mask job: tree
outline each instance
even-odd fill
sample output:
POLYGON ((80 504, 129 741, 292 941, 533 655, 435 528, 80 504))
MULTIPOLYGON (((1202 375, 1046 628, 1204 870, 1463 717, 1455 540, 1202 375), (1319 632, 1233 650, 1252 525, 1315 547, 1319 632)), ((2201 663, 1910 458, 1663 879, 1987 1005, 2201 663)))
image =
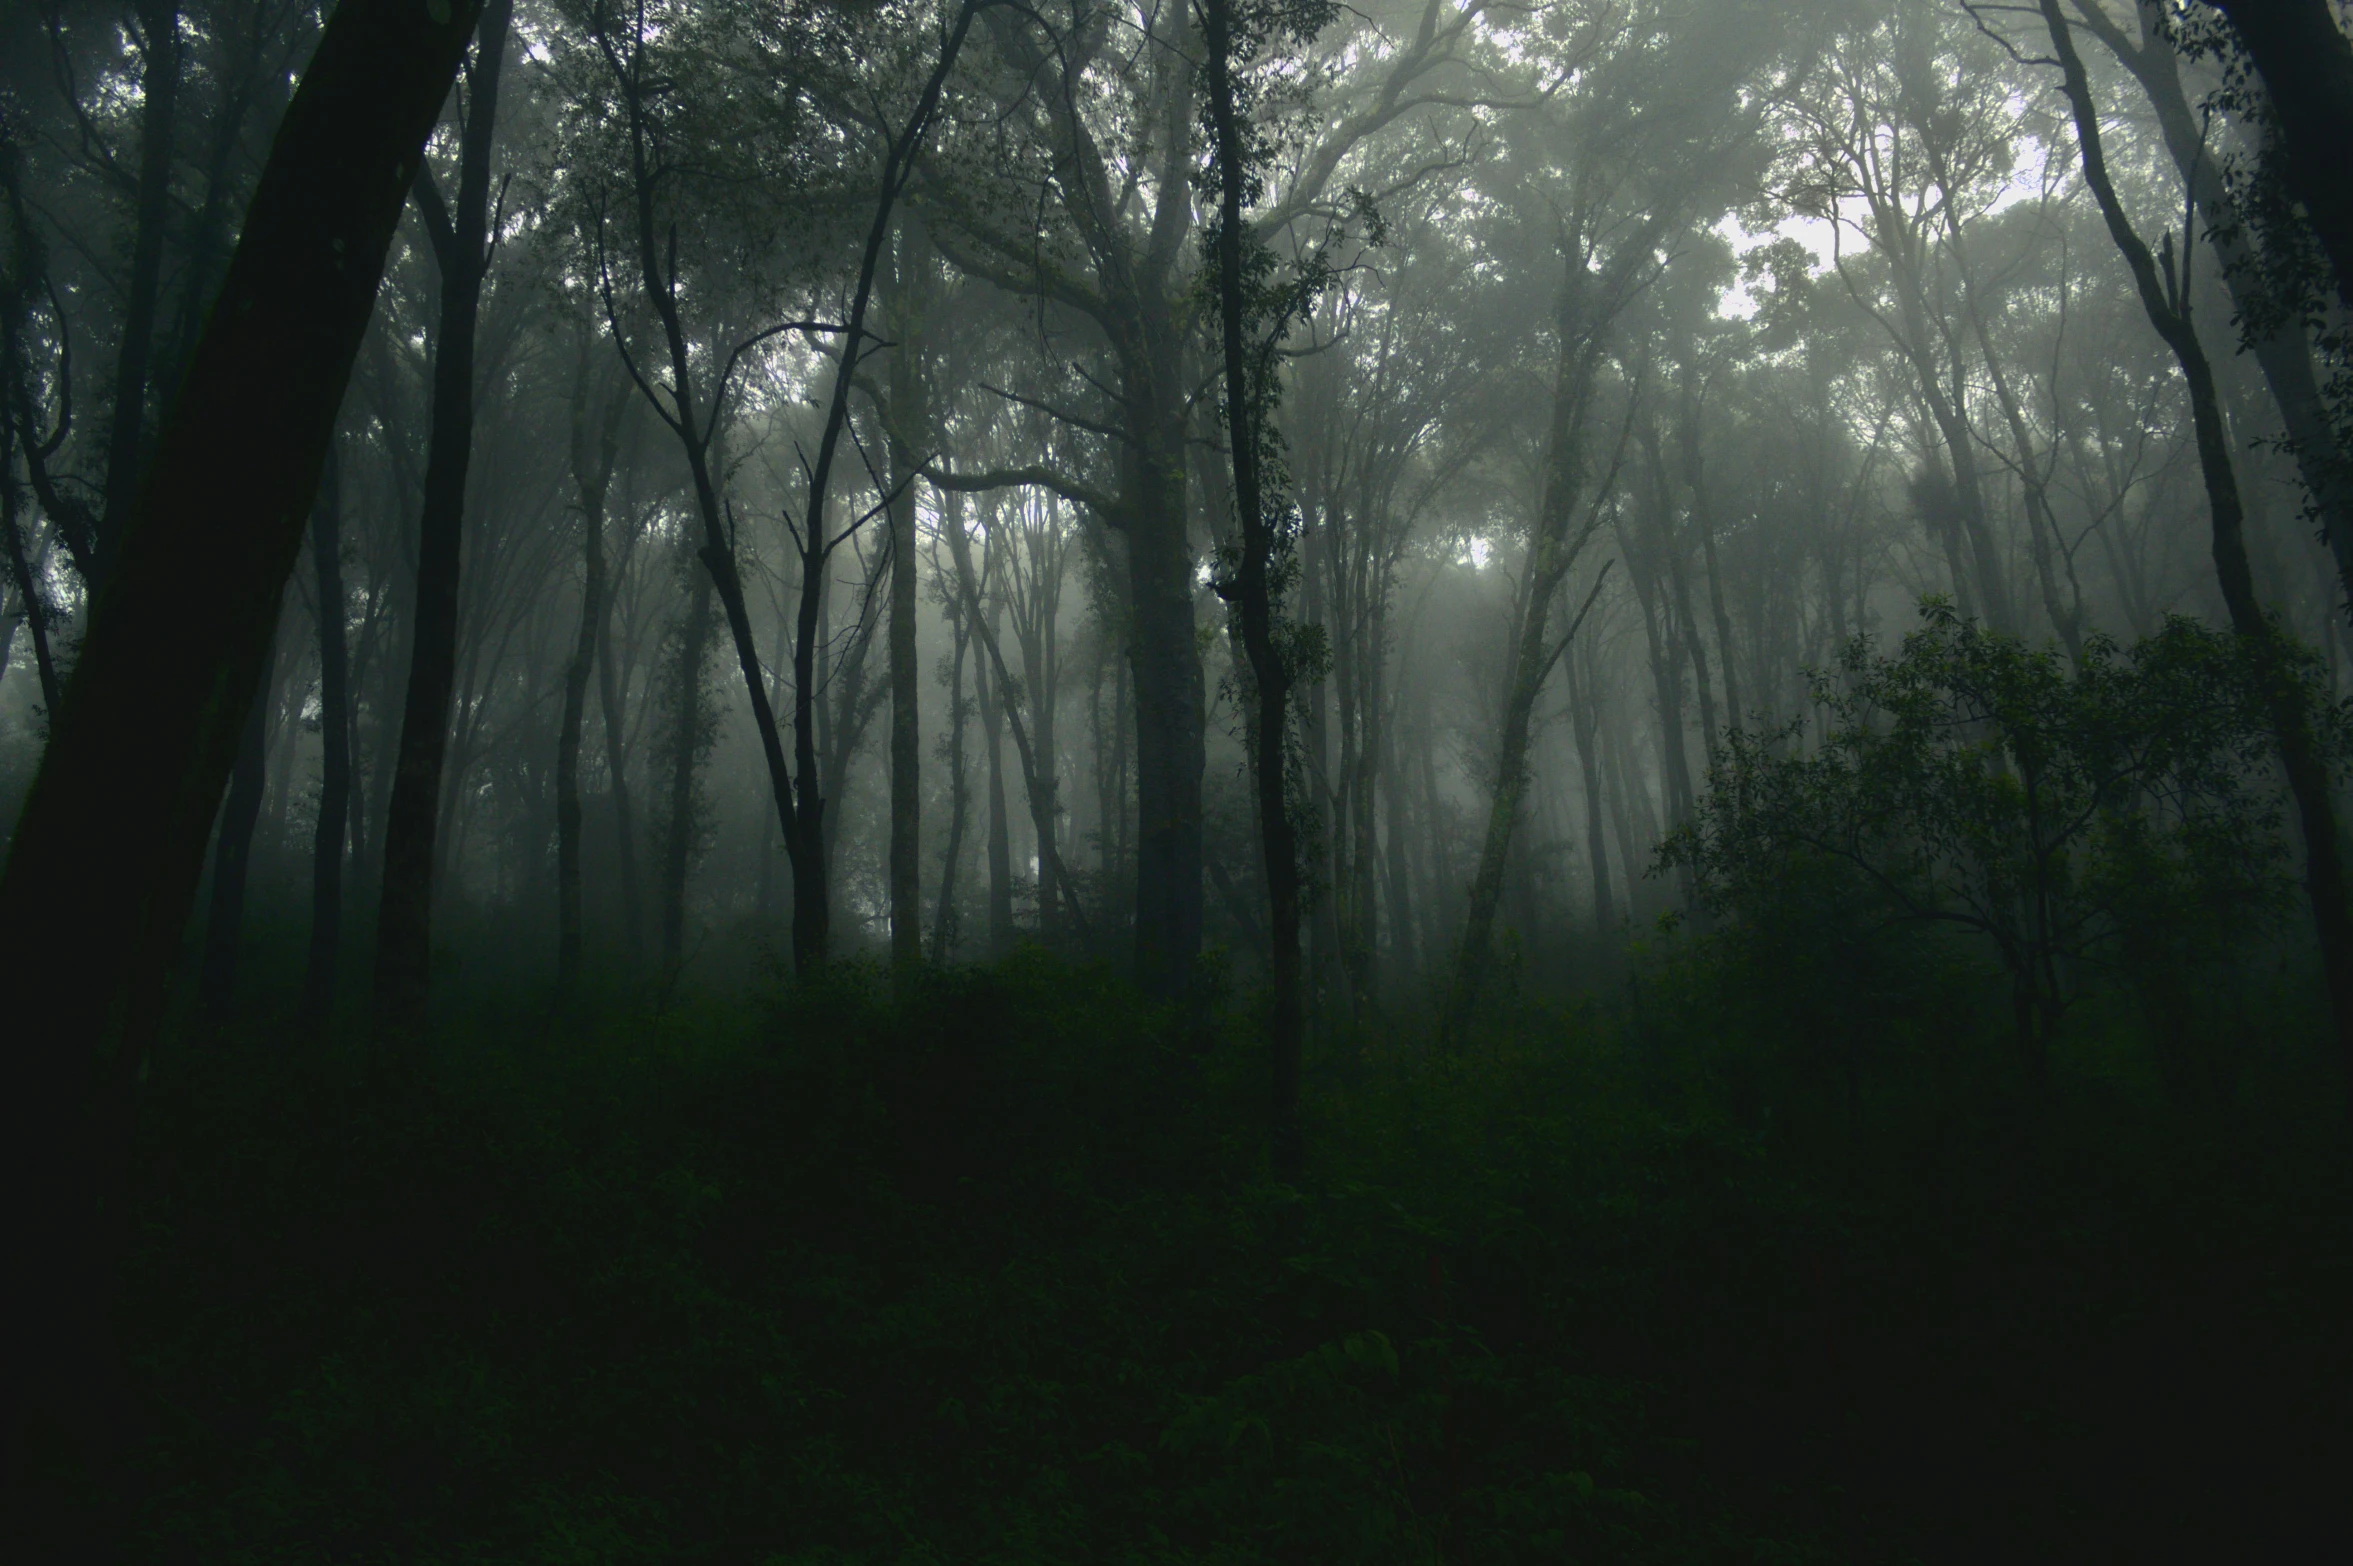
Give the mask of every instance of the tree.
POLYGON ((2290 190, 2303 207, 2332 268, 2339 303, 2353 311, 2353 189, 2343 175, 2344 150, 2353 144, 2353 47, 2326 0, 2210 0, 2227 17, 2261 77, 2284 136, 2285 172, 2290 190))
POLYGON ((2162 268, 2126 215, 2107 170, 2096 104, 2070 28, 2056 0, 2038 0, 2074 122, 2081 165, 2117 249, 2126 262, 2151 325, 2177 359, 2190 402, 2210 520, 2214 566, 2234 631, 2255 659, 2282 767, 2297 807, 2305 850, 2306 886, 2339 1048, 2348 1068, 2346 1090, 2353 1104, 2353 906, 2348 906, 2330 769, 2326 707, 2297 675, 2292 647, 2258 601, 2244 537, 2244 512, 2212 370, 2193 323, 2188 290, 2168 240, 2162 268))
POLYGON ((459 577, 468 472, 475 432, 475 345, 482 293, 498 244, 491 176, 498 96, 513 0, 490 0, 482 15, 461 116, 458 183, 454 207, 443 202, 428 159, 417 167, 415 190, 440 275, 440 313, 433 342, 431 423, 421 513, 411 660, 383 850, 375 972, 376 1002, 382 1022, 396 1029, 413 1029, 422 1021, 428 996, 438 834, 447 828, 441 807, 459 639, 459 577))
POLYGON ((88 1553, 109 1519, 77 1515, 74 1464, 98 1452, 114 1409, 98 1286, 106 1247, 97 1193, 112 1169, 124 1091, 146 1051, 234 751, 256 693, 336 415, 413 171, 480 12, 464 0, 436 9, 378 0, 343 0, 290 104, 213 311, 126 525, 116 566, 98 600, 0 877, 0 981, 16 1000, 20 1039, 7 1133, 16 1253, 31 1284, 19 1292, 20 1348, 10 1359, 8 1472, 22 1502, 18 1537, 50 1557, 88 1553))
MULTIPOLYGON (((2282 890, 2285 844, 2267 773, 2275 666, 2265 648, 2178 617, 2127 650, 2095 632, 2074 664, 1963 619, 1946 600, 1924 602, 1924 623, 1889 657, 1858 636, 1812 684, 1824 721, 1809 747, 1803 721, 1777 731, 1731 730, 1693 818, 1662 845, 1661 862, 1691 870, 1703 907, 1758 928, 1796 921, 1802 941, 1871 943, 1894 931, 1946 926, 1981 937, 2010 981, 2013 1034, 2030 1069, 2038 1068, 2086 972, 2123 963, 2129 946, 2183 933, 2247 932, 2282 890)), ((2318 684, 2318 670, 2300 658, 2288 676, 2307 691, 2318 684)), ((2323 739, 2329 754, 2342 755, 2345 736, 2334 728, 2323 739)))

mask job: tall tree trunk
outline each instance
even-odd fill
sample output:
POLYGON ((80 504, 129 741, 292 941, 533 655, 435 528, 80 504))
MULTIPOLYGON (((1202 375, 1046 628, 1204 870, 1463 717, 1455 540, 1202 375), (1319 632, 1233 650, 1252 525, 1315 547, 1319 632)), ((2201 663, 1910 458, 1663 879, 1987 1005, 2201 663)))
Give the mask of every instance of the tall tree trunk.
POLYGON ((10 995, 16 1035, 4 1128, 17 1327, 5 1391, 13 1542, 28 1559, 108 1559, 124 1554, 122 1508, 89 1477, 120 1472, 108 1453, 124 1415, 105 1278, 112 1274, 110 1185, 120 1169, 130 1083, 148 1045, 202 867, 206 842, 258 686, 340 401, 375 295, 404 191, 479 12, 469 0, 441 12, 393 0, 343 0, 332 16, 274 144, 218 302, 124 528, 115 567, 93 602, 78 660, 0 874, 0 989, 10 995))
POLYGON ((584 573, 580 619, 566 676, 555 769, 558 854, 557 883, 558 923, 558 994, 569 995, 576 986, 582 946, 582 809, 579 776, 587 691, 606 615, 607 588, 603 537, 607 494, 618 458, 621 417, 627 405, 625 387, 608 390, 604 407, 592 416, 590 404, 597 385, 589 363, 591 339, 584 331, 580 339, 570 429, 570 457, 582 532, 584 573))
POLYGON ((1387 884, 1386 927, 1390 933, 1390 974, 1386 992, 1395 997, 1403 980, 1419 971, 1422 961, 1415 942, 1415 918, 1408 844, 1410 831, 1407 815, 1405 780, 1397 755, 1397 700, 1392 698, 1389 712, 1380 727, 1379 754, 1384 778, 1379 792, 1384 808, 1384 861, 1387 884))
POLYGON ((643 962, 643 918, 633 801, 627 778, 626 732, 613 643, 609 632, 610 604, 605 608, 605 622, 594 631, 598 646, 597 671, 600 716, 605 738, 607 766, 615 823, 617 861, 626 954, 633 967, 643 962))
MULTIPOLYGON (((2191 399, 2196 442, 2211 515, 2213 559, 2234 631, 2264 659, 2276 742, 2298 815, 2306 852, 2306 885, 2350 1100, 2353 1096, 2353 907, 2349 909, 2328 766, 2315 749, 2306 702, 2276 628, 2258 602, 2244 542, 2243 509, 2214 378, 2190 315, 2187 294, 2167 278, 2161 278, 2157 261, 2131 226, 2107 172, 2094 98, 2059 0, 2038 0, 2058 57, 2074 118, 2082 167, 2113 240, 2133 273, 2144 311, 2177 360, 2191 399)), ((2234 15, 2256 7, 2234 6, 2234 15)))
POLYGON ((104 500, 99 539, 101 571, 109 570, 135 500, 146 444, 146 415, 165 247, 172 206, 171 187, 181 69, 178 0, 138 0, 136 9, 142 36, 141 145, 132 254, 107 444, 104 500))
POLYGON ((396 1030, 412 1030, 422 1023, 428 996, 439 802, 447 750, 458 638, 460 556, 473 427, 475 329, 490 256, 491 159, 497 97, 513 0, 492 0, 482 14, 459 153, 460 173, 455 209, 445 209, 426 165, 421 164, 414 184, 436 257, 441 285, 440 311, 433 351, 432 419, 419 532, 418 570, 409 675, 385 834, 383 880, 379 895, 375 984, 379 1021, 396 1030))
POLYGON ((1589 675, 1580 682, 1573 649, 1564 655, 1564 684, 1568 687, 1572 704, 1572 733, 1578 757, 1586 807, 1586 845, 1591 871, 1596 932, 1606 939, 1615 930, 1616 916, 1611 890, 1605 835, 1598 734, 1598 694, 1589 675))
POLYGON ((199 985, 198 1012, 202 1029, 212 1035, 227 1023, 233 998, 242 932, 251 848, 263 802, 267 749, 271 664, 264 663, 262 699, 252 703, 232 771, 218 835, 199 985))
POLYGON ((902 224, 897 286, 892 292, 894 346, 887 365, 889 405, 886 440, 893 493, 889 506, 890 590, 888 639, 891 716, 889 760, 890 822, 888 861, 892 963, 902 973, 918 967, 922 962, 921 812, 917 556, 915 486, 918 455, 901 444, 901 433, 929 428, 918 342, 930 254, 915 224, 902 224))
POLYGON ((1276 1173, 1294 1179, 1304 1163, 1299 1101, 1303 1023, 1300 938, 1301 894, 1296 831, 1289 804, 1287 722, 1294 670, 1277 640, 1281 615, 1276 574, 1284 563, 1288 509, 1281 497, 1265 492, 1261 467, 1265 387, 1273 368, 1253 363, 1246 341, 1243 196, 1252 175, 1245 165, 1234 75, 1236 48, 1229 0, 1203 0, 1215 162, 1220 192, 1219 216, 1212 238, 1218 274, 1225 403, 1241 549, 1238 571, 1218 588, 1237 614, 1250 677, 1252 768, 1270 908, 1272 1143, 1276 1173))
MULTIPOLYGON (((950 772, 950 818, 932 934, 932 962, 943 967, 951 961, 957 939, 957 886, 969 808, 968 771, 965 738, 967 706, 964 694, 964 668, 970 637, 966 616, 972 612, 968 604, 960 604, 950 611, 953 645, 949 675, 949 729, 947 755, 950 772)), ((944 526, 960 529, 961 519, 952 500, 948 501, 944 526)))
POLYGON ((1203 904, 1202 780, 1206 761, 1204 679, 1197 642, 1194 599, 1197 581, 1189 535, 1184 464, 1186 448, 1184 378, 1170 366, 1128 389, 1144 398, 1130 413, 1137 438, 1121 457, 1136 473, 1126 488, 1136 503, 1127 525, 1130 605, 1133 616, 1137 783, 1136 888, 1134 962, 1137 981, 1147 994, 1170 1000, 1187 992, 1201 943, 1203 904))
POLYGON ((317 591, 321 697, 322 789, 313 848, 311 929, 299 1015, 306 1028, 321 1030, 332 1016, 337 968, 342 938, 342 878, 346 836, 351 816, 351 704, 344 631, 345 598, 341 570, 340 526, 341 496, 339 456, 331 443, 311 527, 317 591))
MULTIPOLYGON (((1717 556, 1714 515, 1707 487, 1696 366, 1688 357, 1683 366, 1684 386, 1677 431, 1685 482, 1691 493, 1691 522, 1700 539, 1725 698, 1725 722, 1735 728, 1746 721, 1736 676, 1733 631, 1725 600, 1717 556)), ((1710 742, 1713 746, 1716 737, 1711 727, 1710 742)))
POLYGON ((668 808, 659 894, 662 984, 666 994, 676 985, 685 960, 685 894, 701 817, 697 783, 707 743, 706 683, 712 613, 713 582, 710 572, 696 573, 681 631, 673 693, 673 728, 670 738, 668 808))
MULTIPOLYGON (((1010 952, 1019 937, 1014 918, 1009 809, 1004 777, 1003 752, 1004 696, 985 659, 976 666, 976 691, 984 727, 987 762, 988 815, 987 835, 989 943, 992 955, 999 958, 1010 952)), ((992 636, 997 608, 992 598, 986 606, 968 606, 977 627, 981 616, 988 616, 992 636)))

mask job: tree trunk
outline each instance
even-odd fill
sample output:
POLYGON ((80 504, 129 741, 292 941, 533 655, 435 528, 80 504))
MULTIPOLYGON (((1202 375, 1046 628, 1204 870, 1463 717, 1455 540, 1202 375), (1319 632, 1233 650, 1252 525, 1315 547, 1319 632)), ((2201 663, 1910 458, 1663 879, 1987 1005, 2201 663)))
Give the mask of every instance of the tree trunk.
POLYGON ((667 819, 659 893, 662 985, 666 995, 675 987, 685 961, 685 894, 702 814, 697 785, 708 737, 706 686, 712 613, 713 581, 709 572, 693 573, 694 581, 680 635, 674 687, 667 819))
POLYGON ((1578 758, 1586 805, 1586 847, 1591 871, 1596 932, 1606 939, 1616 928, 1616 915, 1611 892, 1604 819, 1598 729, 1598 694, 1589 675, 1580 686, 1573 647, 1564 657, 1564 677, 1572 702, 1572 732, 1578 758))
MULTIPOLYGON (((2330 776, 2315 749, 2305 700, 2275 628, 2258 601, 2244 541, 2242 504, 2212 371, 2190 318, 2187 300, 2160 278, 2156 261, 2129 222, 2107 173, 2094 98, 2058 0, 2039 0, 2055 48, 2076 124, 2081 163, 2113 240, 2132 270, 2145 312, 2176 357, 2190 395, 2199 457, 2211 515, 2213 559, 2234 632, 2259 652, 2265 663, 2275 737, 2304 838, 2307 891, 2346 1079, 2348 1098, 2353 1101, 2353 909, 2349 909, 2330 776)), ((2232 7, 2234 15, 2257 8, 2244 4, 2232 7)))
POLYGON ((888 858, 892 963, 902 973, 920 966, 922 958, 921 820, 917 556, 915 488, 917 454, 902 446, 900 432, 927 429, 919 349, 922 279, 932 262, 912 224, 902 225, 898 286, 893 292, 894 344, 887 366, 890 405, 886 441, 893 495, 889 504, 890 591, 888 637, 891 720, 889 761, 890 827, 888 858))
POLYGON ((441 279, 440 311, 433 351, 432 419, 419 532, 418 570, 410 666, 385 834, 383 880, 379 895, 375 984, 379 1021, 394 1030, 412 1031, 422 1023, 428 996, 438 808, 447 751, 458 638, 459 576, 466 484, 473 432, 475 327, 490 256, 490 166, 496 102, 513 0, 493 0, 482 14, 460 154, 460 177, 455 210, 444 211, 428 167, 420 166, 415 184, 441 279))
POLYGON ((627 405, 625 388, 608 391, 592 436, 590 401, 597 387, 589 363, 590 337, 584 332, 580 339, 570 430, 570 456, 582 531, 584 571, 580 619, 566 676, 555 769, 558 854, 557 883, 558 921, 558 994, 569 996, 576 986, 582 946, 582 814, 579 775, 587 691, 606 615, 607 592, 603 535, 607 494, 619 451, 620 420, 627 405))
POLYGON ((1445 1024, 1450 1039, 1467 1023, 1485 976, 1510 844, 1524 791, 1534 709, 1545 680, 1578 628, 1574 621, 1560 643, 1550 639, 1551 607, 1593 526, 1572 538, 1571 525, 1584 479, 1581 423, 1590 406, 1601 353, 1589 273, 1574 236, 1564 240, 1565 273, 1557 308, 1557 358, 1542 491, 1531 535, 1526 587, 1513 640, 1511 675, 1506 687, 1494 782, 1480 855, 1472 882, 1445 1024))
MULTIPOLYGON (((970 634, 965 616, 972 612, 968 604, 951 610, 953 645, 949 675, 950 700, 947 756, 950 772, 950 819, 932 935, 932 962, 943 967, 952 960, 957 938, 957 885, 969 807, 969 794, 965 736, 967 709, 964 694, 964 669, 970 634)), ((951 500, 942 525, 959 529, 962 522, 951 500)))
POLYGON ((1249 673, 1253 777, 1270 907, 1272 1104, 1272 1148, 1277 1175, 1296 1179, 1304 1159, 1299 1111, 1302 1031, 1299 855, 1289 801, 1287 719, 1295 672, 1277 640, 1281 627, 1278 571, 1286 564, 1288 504, 1263 486, 1264 400, 1273 369, 1253 364, 1246 341, 1243 196, 1248 181, 1234 80, 1235 50, 1229 0, 1203 0, 1211 112, 1220 197, 1219 216, 1212 238, 1218 274, 1224 394, 1241 549, 1238 570, 1218 588, 1237 614, 1249 673))
POLYGON ((101 572, 109 570, 136 497, 145 445, 146 415, 166 237, 171 215, 171 185, 181 67, 178 0, 138 0, 136 7, 142 38, 141 144, 132 253, 107 444, 104 501, 98 544, 101 572))
POLYGON ((1392 698, 1388 715, 1380 727, 1380 754, 1384 779, 1379 792, 1385 811, 1385 868, 1387 883, 1386 927, 1390 933, 1390 960, 1387 993, 1395 997, 1405 979, 1420 971, 1421 961, 1415 942, 1415 910, 1411 892, 1411 873, 1408 844, 1410 829, 1407 817, 1405 779, 1396 753, 1397 700, 1392 698))
POLYGON ((598 646, 597 671, 600 715, 605 737, 608 776, 615 818, 616 848, 626 954, 633 967, 643 962, 643 920, 633 803, 627 779, 626 733, 614 649, 609 629, 609 603, 594 633, 598 646))
POLYGON ((2353 312, 2353 182, 2346 179, 2346 150, 2353 147, 2353 48, 2327 0, 2213 0, 2231 22, 2261 76, 2285 139, 2287 185, 2304 208, 2333 270, 2336 295, 2342 308, 2353 312))
POLYGON ((1714 516, 1707 488, 1701 425, 1701 412, 1695 381, 1698 368, 1687 359, 1683 371, 1685 386, 1677 433, 1686 483, 1691 493, 1691 521, 1700 538, 1725 698, 1725 721, 1729 727, 1741 727, 1746 718, 1736 677, 1733 633, 1717 559, 1714 516))
POLYGON ((38 1045, 13 1051, 5 1131, 18 1330, 10 1359, 7 1467, 19 1506, 11 1520, 17 1551, 31 1559, 114 1559, 124 1522, 113 1492, 92 1493, 90 1476, 120 1471, 106 1454, 123 1417, 104 1280, 113 1264, 107 1189, 118 1171, 130 1082, 145 1053, 203 864, 206 841, 258 685, 340 400, 372 306, 407 183, 479 12, 469 0, 441 12, 391 0, 343 0, 332 16, 274 144, 218 302, 124 528, 115 567, 93 604, 75 668, 0 875, 0 988, 10 995, 16 1036, 38 1045))
POLYGON ((252 703, 231 774, 216 847, 198 997, 199 1026, 207 1036, 215 1034, 227 1023, 233 999, 252 843, 263 802, 271 694, 271 664, 264 663, 262 698, 252 703))
POLYGON ((2344 450, 2319 386, 2302 319, 2262 308, 2262 262, 2182 85, 2177 57, 2164 33, 2165 15, 2159 0, 2140 0, 2141 42, 2136 48, 2103 10, 2084 10, 2083 20, 2143 87, 2176 167, 2206 219, 2206 235, 2222 263, 2224 279, 2242 323, 2248 323, 2251 348, 2277 406, 2317 521, 2335 560, 2340 607, 2353 614, 2353 458, 2344 450))
POLYGON ((313 557, 316 575, 321 677, 322 790, 313 847, 312 920, 299 1017, 307 1028, 321 1031, 331 1018, 342 935, 342 877, 346 837, 351 813, 350 695, 344 632, 345 596, 341 573, 340 538, 341 489, 339 456, 331 444, 312 524, 313 557))
MULTIPOLYGON (((976 691, 984 727, 987 758, 988 815, 987 832, 989 942, 992 956, 1001 958, 1012 950, 1019 937, 1014 918, 1009 814, 1003 767, 1003 696, 985 658, 976 668, 976 691)), ((988 616, 992 636, 997 609, 993 599, 985 606, 970 603, 967 612, 975 617, 976 630, 981 616, 988 616)))

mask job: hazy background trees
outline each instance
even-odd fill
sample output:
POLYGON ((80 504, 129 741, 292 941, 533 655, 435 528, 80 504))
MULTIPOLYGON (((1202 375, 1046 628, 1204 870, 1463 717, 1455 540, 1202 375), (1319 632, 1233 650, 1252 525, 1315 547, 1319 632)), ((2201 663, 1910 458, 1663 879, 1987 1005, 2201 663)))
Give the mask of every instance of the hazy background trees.
MULTIPOLYGON (((984 957, 1020 937, 1118 962, 1159 994, 1181 994, 1205 944, 1257 972, 1275 937, 1245 738, 1259 685, 1218 597, 1222 554, 1243 546, 1219 349, 1207 15, 1189 7, 924 8, 521 0, 487 19, 403 218, 215 836, 200 990, 215 1020, 290 1012, 305 983, 239 984, 236 968, 302 930, 310 1016, 364 1003, 414 1019, 430 967, 535 985, 729 983, 798 920, 803 963, 870 948, 904 964, 984 957)), ((1937 0, 1830 9, 1559 4, 1526 11, 1420 0, 1280 27, 1240 15, 1251 309, 1313 282, 1276 348, 1267 453, 1290 509, 1276 614, 1304 652, 1283 719, 1297 827, 1305 1008, 1323 1026, 1447 996, 1469 1008, 1499 969, 1547 985, 1606 973, 1625 937, 1696 890, 1655 846, 1700 811, 1733 728, 1804 749, 1853 637, 1900 638, 1925 597, 2068 660, 2223 612, 2188 396, 2089 191, 2046 29, 1937 0)), ((158 422, 167 416, 269 141, 320 24, 316 7, 263 0, 132 6, 57 1, 10 14, 4 160, 7 581, 0 585, 0 805, 23 798, 158 422)), ((2068 2, 2117 193, 2203 337, 2241 493, 2254 595, 2341 688, 2347 544, 2342 301, 2261 75, 2222 12, 2068 2)))

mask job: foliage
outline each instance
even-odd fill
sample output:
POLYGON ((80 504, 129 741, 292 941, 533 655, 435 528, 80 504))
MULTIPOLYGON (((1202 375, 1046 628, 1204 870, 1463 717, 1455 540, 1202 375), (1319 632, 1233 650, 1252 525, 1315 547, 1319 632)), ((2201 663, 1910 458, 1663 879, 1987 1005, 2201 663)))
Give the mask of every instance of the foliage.
MULTIPOLYGON (((1689 870, 1704 907, 1745 921, 1813 923, 1865 944, 1887 930, 1941 923, 1985 938, 2010 977, 2020 1040, 2044 1043, 2086 970, 2161 949, 2174 956, 2251 933, 2287 891, 2288 848, 2269 768, 2268 659, 2236 638, 2179 616, 2128 649, 2095 635, 2072 670, 2055 653, 1987 632, 1939 600, 1926 601, 1923 624, 1889 657, 1859 636, 1812 686, 1824 729, 1809 749, 1803 720, 1778 731, 1729 735, 1693 819, 1664 844, 1661 864, 1689 870)), ((2327 700, 2317 665, 2306 656, 2284 672, 2324 718, 2332 755, 2345 752, 2343 714, 2327 700)))

